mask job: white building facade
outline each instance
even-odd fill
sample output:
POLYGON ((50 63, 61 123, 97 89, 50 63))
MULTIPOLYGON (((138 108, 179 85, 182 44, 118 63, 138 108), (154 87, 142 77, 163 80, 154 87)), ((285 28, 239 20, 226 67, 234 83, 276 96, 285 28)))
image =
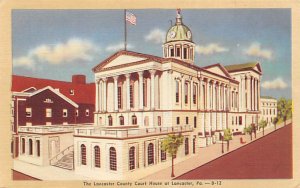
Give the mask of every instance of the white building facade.
POLYGON ((277 100, 271 97, 261 97, 261 102, 260 100, 261 108, 261 119, 267 121, 267 126, 272 126, 274 125, 273 121, 276 116, 277 118, 277 100))
POLYGON ((96 103, 94 115, 95 126, 86 128, 75 128, 74 137, 74 162, 76 173, 86 175, 100 179, 137 179, 170 165, 169 157, 161 149, 161 141, 170 133, 181 133, 184 137, 184 141, 179 150, 176 161, 184 160, 197 152, 197 148, 208 146, 222 140, 223 129, 230 128, 234 135, 242 134, 245 127, 251 124, 257 125, 260 115, 260 82, 262 71, 259 63, 255 62, 236 65, 224 66, 217 64, 205 67, 200 67, 194 64, 195 44, 193 43, 191 30, 183 24, 181 15, 177 12, 176 23, 167 32, 166 41, 163 45, 163 58, 151 55, 128 51, 119 51, 99 64, 94 69, 96 88, 96 103))

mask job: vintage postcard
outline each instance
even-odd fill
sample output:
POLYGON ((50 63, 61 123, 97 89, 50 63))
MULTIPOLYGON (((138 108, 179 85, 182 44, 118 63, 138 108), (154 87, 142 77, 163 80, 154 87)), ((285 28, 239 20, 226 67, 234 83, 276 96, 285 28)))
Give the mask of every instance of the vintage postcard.
POLYGON ((2 6, 3 45, 1 71, 3 98, 1 117, 4 129, 1 134, 5 140, 1 145, 3 151, 1 183, 0 187, 48 186, 63 187, 68 186, 87 187, 262 187, 268 184, 272 186, 299 187, 299 145, 297 129, 297 81, 296 76, 299 64, 296 52, 299 48, 298 24, 299 17, 299 1, 255 4, 245 1, 230 1, 223 5, 188 1, 184 3, 164 2, 162 6, 158 2, 111 2, 81 1, 60 4, 48 1, 40 2, 35 1, 19 4, 15 1, 3 1, 2 6))

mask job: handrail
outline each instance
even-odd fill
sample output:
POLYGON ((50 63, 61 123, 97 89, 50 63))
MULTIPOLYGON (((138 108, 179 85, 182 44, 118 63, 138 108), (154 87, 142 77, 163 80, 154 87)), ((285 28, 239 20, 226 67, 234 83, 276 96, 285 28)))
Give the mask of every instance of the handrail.
POLYGON ((55 163, 56 162, 60 160, 65 154, 66 151, 70 152, 68 151, 74 151, 74 145, 72 145, 68 147, 59 153, 55 156, 50 159, 49 162, 50 160, 50 165, 54 165, 55 163), (61 155, 61 156, 59 159, 58 156, 59 156, 61 155))
POLYGON ((163 133, 165 134, 174 132, 191 131, 194 129, 191 125, 182 125, 184 126, 160 127, 143 127, 131 129, 111 129, 113 128, 107 129, 100 129, 93 127, 76 128, 75 135, 79 135, 98 136, 112 137, 116 138, 120 137, 121 138, 126 137, 131 137, 135 135, 148 135, 152 134, 163 133))

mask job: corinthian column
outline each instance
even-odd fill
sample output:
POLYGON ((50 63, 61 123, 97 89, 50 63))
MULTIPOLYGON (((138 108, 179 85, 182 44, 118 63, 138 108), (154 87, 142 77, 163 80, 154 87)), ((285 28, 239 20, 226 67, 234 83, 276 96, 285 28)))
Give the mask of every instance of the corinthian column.
POLYGON ((143 108, 143 70, 142 72, 138 72, 139 78, 139 107, 141 111, 143 108))
POLYGON ((130 111, 130 74, 127 74, 125 75, 126 79, 126 107, 127 111, 130 111))
POLYGON ((151 78, 151 100, 150 98, 151 102, 151 108, 153 111, 155 104, 155 100, 154 102, 155 98, 155 89, 154 91, 155 87, 155 80, 154 78, 156 70, 149 70, 151 78))
POLYGON ((103 82, 103 86, 102 84, 103 88, 103 111, 106 112, 107 110, 107 91, 106 93, 107 87, 107 78, 103 78, 102 80, 103 82))
POLYGON ((97 79, 95 83, 96 85, 96 96, 95 107, 95 111, 98 112, 99 112, 99 79, 97 79))

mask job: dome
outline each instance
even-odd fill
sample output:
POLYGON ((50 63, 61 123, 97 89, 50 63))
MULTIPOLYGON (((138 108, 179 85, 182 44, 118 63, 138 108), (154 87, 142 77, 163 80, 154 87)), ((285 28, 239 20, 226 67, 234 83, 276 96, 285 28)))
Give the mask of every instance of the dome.
POLYGON ((190 29, 182 23, 182 18, 180 14, 181 13, 177 13, 176 21, 175 25, 171 27, 168 31, 166 35, 166 42, 178 41, 182 40, 184 41, 188 41, 192 42, 192 34, 190 29))

